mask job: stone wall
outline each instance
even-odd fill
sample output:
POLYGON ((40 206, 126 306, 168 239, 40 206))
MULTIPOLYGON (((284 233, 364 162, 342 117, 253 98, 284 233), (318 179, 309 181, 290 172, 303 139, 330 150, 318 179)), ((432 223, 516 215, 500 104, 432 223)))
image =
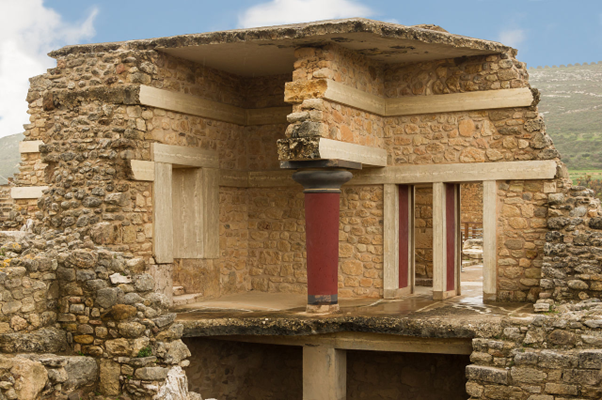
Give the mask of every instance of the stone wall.
POLYGON ((321 137, 375 147, 383 147, 382 134, 383 120, 380 116, 344 105, 321 99, 316 99, 313 85, 322 86, 325 80, 330 80, 376 95, 384 96, 383 75, 383 67, 363 56, 334 44, 318 48, 310 47, 297 49, 295 53, 297 59, 293 76, 293 82, 287 83, 285 90, 285 99, 293 105, 293 113, 289 117, 290 124, 286 132, 287 138, 310 137, 321 137))
POLYGON ((433 191, 432 187, 417 187, 415 191, 415 277, 417 286, 432 286, 433 270, 433 223, 432 219, 433 191))
POLYGON ((471 399, 502 399, 511 398, 537 400, 570 399, 596 399, 602 396, 600 387, 602 362, 602 355, 600 333, 601 319, 600 302, 594 301, 556 307, 546 314, 525 318, 508 318, 503 323, 495 337, 473 339, 473 352, 470 358, 473 364, 466 368, 467 383, 466 389, 471 399))
POLYGON ((14 209, 14 202, 10 194, 11 190, 11 184, 7 185, 0 185, 0 229, 6 229, 5 226, 10 220, 14 219, 15 214, 14 209))
POLYGON ((483 187, 482 183, 468 183, 460 185, 461 195, 461 222, 466 222, 473 223, 477 225, 482 225, 483 219, 483 187))
POLYGON ((580 186, 574 186, 569 190, 550 193, 547 200, 549 206, 547 224, 548 231, 545 239, 540 298, 553 300, 561 302, 585 300, 590 298, 599 299, 602 288, 600 281, 602 270, 599 256, 601 251, 602 223, 600 201, 594 197, 593 191, 580 186))
POLYGON ((528 75, 525 64, 515 59, 515 54, 500 54, 496 55, 468 57, 461 59, 452 59, 429 62, 415 63, 408 65, 392 65, 386 68, 384 75, 385 93, 386 97, 393 98, 405 96, 411 96, 432 95, 526 87, 528 83, 528 75))
MULTIPOLYGON (((164 295, 154 292, 155 281, 146 271, 147 267, 143 259, 95 248, 90 239, 80 240, 79 233, 59 234, 47 231, 44 238, 21 232, 5 232, 0 237, 1 288, 0 315, 0 348, 4 354, 41 353, 65 353, 72 355, 92 356, 99 360, 99 370, 95 360, 84 356, 80 360, 91 360, 93 367, 82 368, 81 363, 72 357, 30 356, 32 361, 21 375, 26 376, 26 372, 44 367, 49 370, 36 377, 31 396, 23 394, 19 399, 56 398, 76 391, 81 396, 94 390, 106 396, 117 396, 124 392, 135 398, 144 399, 152 397, 171 384, 168 375, 183 376, 180 368, 187 366, 188 348, 179 340, 182 335, 182 325, 174 324, 175 314, 166 312, 170 302, 164 295), (85 374, 85 378, 75 378, 79 374, 85 374)), ((10 369, 12 374, 25 361, 4 359, 0 363, 0 369, 10 369)), ((0 389, 19 391, 26 390, 9 379, 13 385, 5 385, 0 389)))

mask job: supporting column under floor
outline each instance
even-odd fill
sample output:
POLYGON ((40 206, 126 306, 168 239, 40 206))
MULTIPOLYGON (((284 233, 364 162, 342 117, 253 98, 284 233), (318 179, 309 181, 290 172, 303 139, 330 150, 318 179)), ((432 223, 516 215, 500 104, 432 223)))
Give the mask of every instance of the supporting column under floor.
POLYGON ((346 351, 327 346, 314 346, 310 345, 303 347, 303 400, 346 400, 346 351))

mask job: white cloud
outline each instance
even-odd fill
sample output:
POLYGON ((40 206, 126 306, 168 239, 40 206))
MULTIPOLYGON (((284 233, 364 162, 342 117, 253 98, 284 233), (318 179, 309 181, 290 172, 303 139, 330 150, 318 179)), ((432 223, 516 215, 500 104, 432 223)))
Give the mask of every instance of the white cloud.
POLYGON ((371 9, 353 0, 274 0, 264 3, 258 4, 247 9, 239 16, 239 26, 243 28, 315 21, 320 20, 340 18, 359 17, 366 17, 374 13, 371 9))
POLYGON ((522 29, 510 29, 500 32, 499 36, 499 40, 502 44, 516 48, 522 43, 526 40, 526 32, 522 29))
POLYGON ((55 62, 45 54, 52 50, 67 44, 73 44, 85 39, 93 37, 95 33, 93 23, 98 12, 96 8, 92 9, 85 21, 75 25, 64 22, 57 12, 44 6, 43 0, 0 0, 0 137, 22 132, 22 125, 29 123, 27 111, 27 104, 25 100, 29 85, 28 78, 44 73, 46 69, 54 66, 55 62))

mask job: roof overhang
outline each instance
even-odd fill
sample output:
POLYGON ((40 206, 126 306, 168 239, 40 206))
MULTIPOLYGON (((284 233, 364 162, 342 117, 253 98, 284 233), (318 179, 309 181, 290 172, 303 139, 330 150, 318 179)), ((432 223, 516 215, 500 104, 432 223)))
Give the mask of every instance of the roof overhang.
POLYGON ((515 50, 496 42, 450 34, 437 27, 427 26, 407 26, 359 18, 322 21, 309 23, 234 30, 177 36, 165 38, 139 40, 110 44, 69 46, 50 54, 54 56, 92 47, 123 46, 148 49, 153 48, 171 55, 196 62, 206 66, 244 76, 257 76, 290 73, 293 69, 295 48, 307 46, 317 46, 334 43, 364 55, 369 58, 382 63, 390 64, 409 63, 501 53, 515 50))

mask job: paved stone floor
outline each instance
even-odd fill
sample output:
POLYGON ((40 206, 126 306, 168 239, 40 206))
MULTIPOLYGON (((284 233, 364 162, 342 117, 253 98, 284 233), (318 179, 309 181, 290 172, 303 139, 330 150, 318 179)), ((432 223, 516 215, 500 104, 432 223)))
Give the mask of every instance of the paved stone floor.
POLYGON ((256 329, 267 322, 273 323, 278 320, 280 329, 294 331, 290 321, 301 321, 320 320, 322 325, 330 321, 339 325, 350 321, 368 328, 366 324, 396 321, 399 325, 411 320, 420 320, 435 324, 437 319, 443 330, 442 320, 448 323, 454 330, 461 331, 470 326, 495 324, 499 317, 509 316, 522 318, 532 316, 533 312, 531 303, 498 303, 484 304, 482 294, 482 265, 464 266, 461 281, 461 295, 444 301, 432 301, 432 290, 428 287, 417 287, 415 294, 400 299, 390 300, 366 298, 358 299, 340 299, 340 313, 324 315, 305 313, 306 295, 295 294, 251 292, 202 301, 182 306, 176 310, 179 319, 184 325, 189 334, 193 331, 199 332, 201 326, 241 326, 254 325, 256 329))

